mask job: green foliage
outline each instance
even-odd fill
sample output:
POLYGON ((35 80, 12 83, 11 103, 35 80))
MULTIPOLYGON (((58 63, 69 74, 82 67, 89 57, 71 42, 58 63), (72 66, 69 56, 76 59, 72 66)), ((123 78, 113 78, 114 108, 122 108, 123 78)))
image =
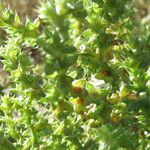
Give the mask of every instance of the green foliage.
POLYGON ((0 109, 0 122, 1 128, 0 149, 35 150, 106 150, 123 150, 127 149, 136 150, 149 150, 150 130, 149 110, 150 106, 150 53, 149 49, 150 45, 150 26, 146 24, 141 24, 138 32, 135 32, 137 24, 132 11, 132 1, 128 0, 47 0, 42 2, 37 11, 39 15, 37 19, 33 20, 27 19, 25 23, 20 20, 18 15, 9 10, 4 10, 1 7, 0 22, 0 28, 6 32, 6 37, 1 39, 0 55, 3 63, 3 69, 10 74, 10 88, 1 92, 0 109), (43 59, 41 63, 36 63, 30 52, 26 51, 28 48, 40 51, 43 59))

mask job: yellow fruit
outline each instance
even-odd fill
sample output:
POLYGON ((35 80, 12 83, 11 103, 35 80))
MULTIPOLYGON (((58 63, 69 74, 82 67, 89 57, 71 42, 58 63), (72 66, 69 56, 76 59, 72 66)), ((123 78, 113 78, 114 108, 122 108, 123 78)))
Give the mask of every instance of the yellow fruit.
POLYGON ((104 51, 104 52, 103 56, 105 61, 107 62, 113 59, 115 57, 113 55, 114 51, 112 50, 108 50, 104 51))
POLYGON ((85 100, 81 97, 80 97, 76 99, 76 104, 79 105, 84 105, 85 104, 85 100))
POLYGON ((106 69, 107 70, 102 70, 96 74, 96 78, 99 79, 103 79, 107 77, 108 78, 112 77, 112 74, 110 70, 106 69))
POLYGON ((115 104, 121 101, 121 99, 118 94, 115 93, 114 92, 108 100, 109 103, 114 104, 115 104))
POLYGON ((79 113, 83 111, 84 111, 85 107, 85 99, 81 97, 79 97, 73 101, 73 103, 74 111, 79 113))
POLYGON ((72 89, 74 93, 82 93, 83 92, 83 88, 79 87, 73 87, 72 89))
POLYGON ((58 116, 57 115, 61 112, 66 111, 71 111, 73 109, 72 106, 72 105, 65 101, 61 100, 62 101, 59 101, 57 106, 55 110, 54 111, 54 115, 58 116))
POLYGON ((138 96, 136 94, 132 93, 130 94, 126 97, 130 100, 137 100, 138 98, 138 96))
POLYGON ((115 117, 115 115, 111 117, 111 121, 115 123, 119 123, 121 121, 121 117, 116 115, 115 117))
POLYGON ((82 89, 85 87, 86 81, 85 79, 77 79, 79 80, 74 80, 72 83, 73 87, 83 88, 82 89))
POLYGON ((119 123, 121 120, 121 115, 119 111, 115 109, 114 111, 113 109, 110 115, 110 118, 113 123, 119 123))
POLYGON ((121 87, 120 91, 120 95, 122 98, 128 96, 131 92, 131 90, 125 87, 121 87))

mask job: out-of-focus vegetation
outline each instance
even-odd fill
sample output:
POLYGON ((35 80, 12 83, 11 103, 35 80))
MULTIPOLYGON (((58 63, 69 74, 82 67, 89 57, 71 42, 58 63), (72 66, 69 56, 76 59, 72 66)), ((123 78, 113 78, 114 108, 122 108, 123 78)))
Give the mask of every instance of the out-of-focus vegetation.
POLYGON ((140 22, 142 18, 143 19, 145 20, 145 21, 150 23, 150 0, 135 0, 134 3, 134 4, 136 8, 137 14, 136 12, 137 18, 140 22))
MULTIPOLYGON (((20 16, 24 17, 27 16, 31 18, 33 18, 37 15, 36 14, 34 10, 39 3, 38 4, 38 0, 1 0, 2 3, 7 7, 9 6, 11 9, 16 10, 19 15, 20 16)), ((150 23, 150 0, 134 0, 134 4, 137 12, 137 18, 139 21, 144 18, 145 18, 147 22, 148 20, 150 23)))
POLYGON ((23 18, 27 17, 34 18, 36 14, 34 10, 36 7, 38 3, 38 0, 1 0, 1 2, 5 7, 9 7, 11 9, 16 11, 19 15, 20 16, 23 18))

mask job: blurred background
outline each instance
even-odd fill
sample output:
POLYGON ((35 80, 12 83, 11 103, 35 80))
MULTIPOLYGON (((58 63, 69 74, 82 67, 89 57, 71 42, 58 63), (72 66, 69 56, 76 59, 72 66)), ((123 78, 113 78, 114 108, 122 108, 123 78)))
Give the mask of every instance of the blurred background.
POLYGON ((11 9, 16 11, 19 15, 20 16, 23 18, 27 16, 31 18, 37 17, 36 16, 36 14, 34 9, 35 9, 38 3, 38 0, 1 0, 1 2, 4 6, 8 8, 8 7, 11 8, 11 9))
MULTIPOLYGON (((35 9, 39 3, 38 1, 40 0, 0 0, 1 3, 6 7, 8 7, 16 11, 17 11, 18 14, 23 18, 27 16, 31 18, 35 18, 36 16, 35 9)), ((137 18, 140 22, 142 18, 143 19, 145 19, 143 20, 150 23, 150 0, 133 0, 134 2, 135 7, 137 15, 137 18)))

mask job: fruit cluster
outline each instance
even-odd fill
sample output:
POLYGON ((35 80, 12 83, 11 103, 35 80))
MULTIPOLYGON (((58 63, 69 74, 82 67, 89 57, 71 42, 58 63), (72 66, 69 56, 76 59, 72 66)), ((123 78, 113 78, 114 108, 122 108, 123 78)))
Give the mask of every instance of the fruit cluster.
POLYGON ((130 149, 147 150, 149 149, 150 130, 149 126, 150 90, 150 61, 150 53, 149 49, 150 45, 150 26, 146 24, 140 24, 140 30, 138 34, 133 31, 137 24, 134 18, 133 6, 131 0, 47 0, 42 2, 37 10, 38 14, 38 18, 34 20, 26 19, 26 22, 21 21, 18 15, 10 10, 6 10, 1 7, 0 22, 0 29, 5 31, 6 37, 1 38, 0 57, 3 64, 3 69, 10 75, 8 88, 2 85, 0 96, 0 149, 35 150, 108 150, 130 149), (30 52, 24 49, 32 49, 39 51, 42 58, 40 63, 36 63, 30 52))

